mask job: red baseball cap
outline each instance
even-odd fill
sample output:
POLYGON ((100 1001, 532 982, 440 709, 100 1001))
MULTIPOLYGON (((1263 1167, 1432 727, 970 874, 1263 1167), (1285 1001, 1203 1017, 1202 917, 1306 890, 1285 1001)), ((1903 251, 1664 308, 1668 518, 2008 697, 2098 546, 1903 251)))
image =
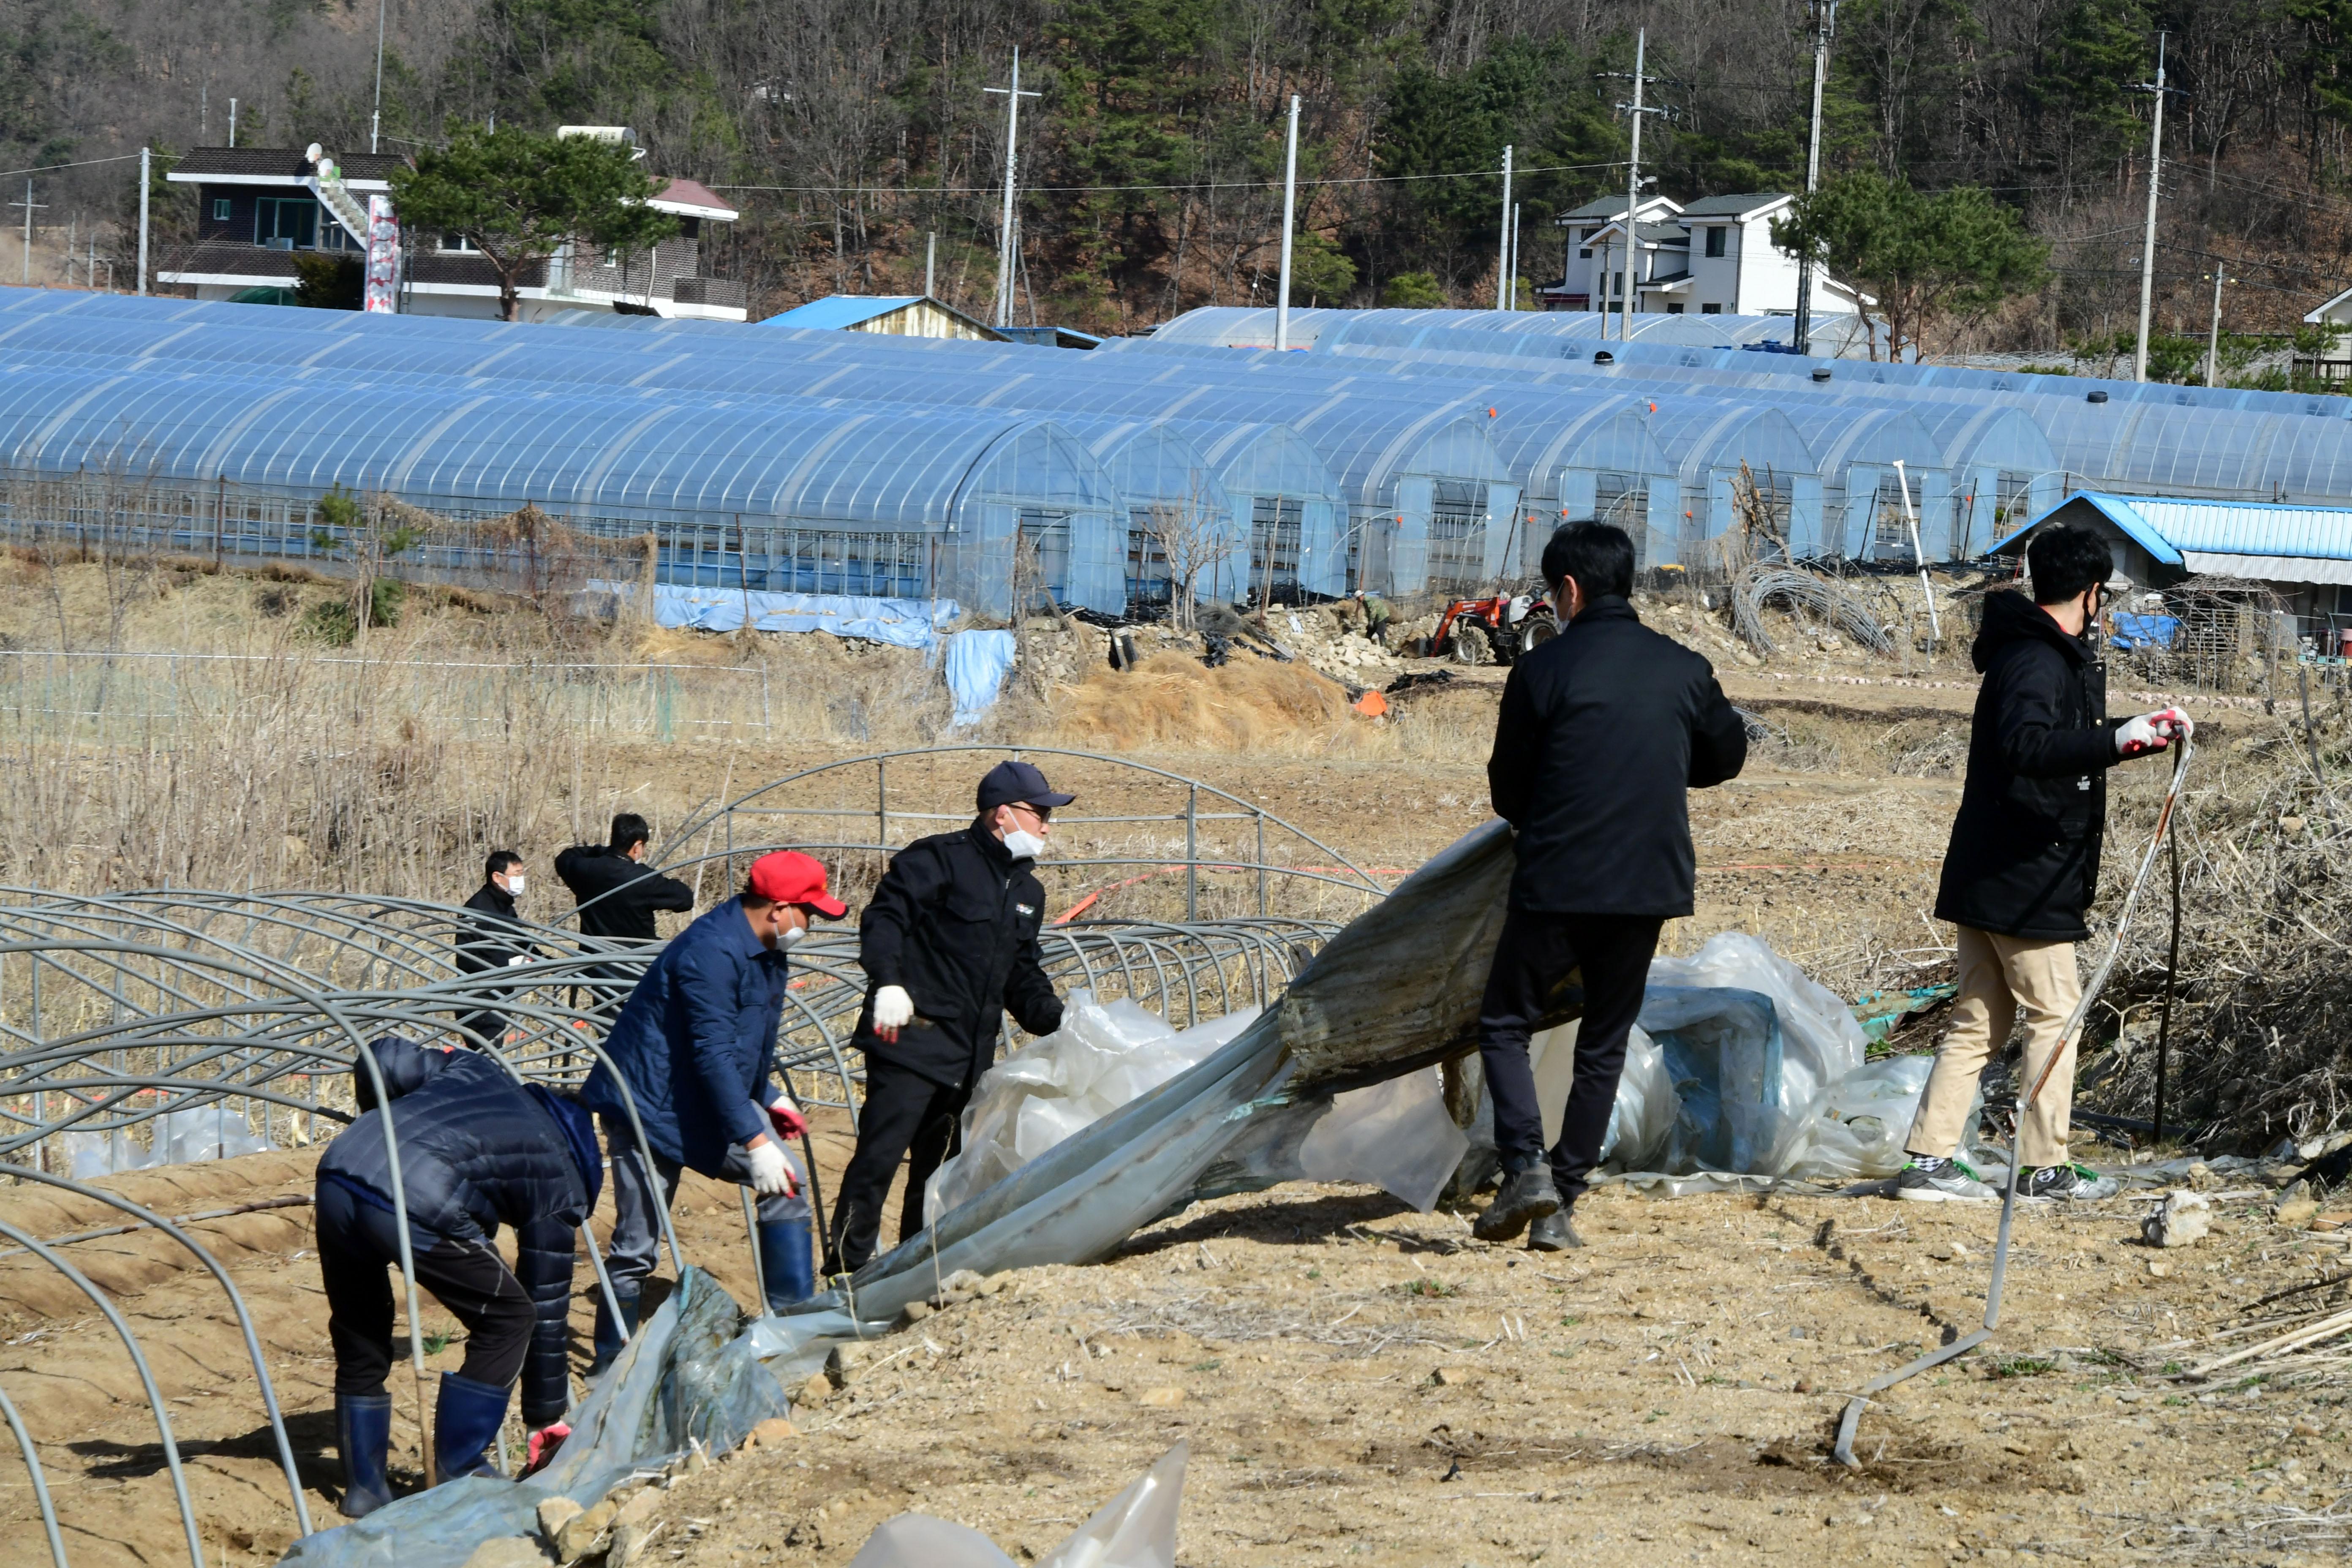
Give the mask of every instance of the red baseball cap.
POLYGON ((751 866, 747 883, 750 892, 772 900, 804 906, 827 918, 839 919, 846 914, 846 905, 828 896, 826 868, 814 858, 798 852, 780 851, 762 856, 751 866))

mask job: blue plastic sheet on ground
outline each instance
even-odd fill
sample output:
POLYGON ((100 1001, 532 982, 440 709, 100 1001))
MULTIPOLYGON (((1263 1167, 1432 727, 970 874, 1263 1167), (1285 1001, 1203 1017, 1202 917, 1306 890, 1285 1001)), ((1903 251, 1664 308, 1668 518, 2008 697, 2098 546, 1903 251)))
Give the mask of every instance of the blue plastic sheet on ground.
POLYGON ((1003 630, 968 630, 951 634, 946 643, 945 679, 954 700, 953 727, 961 727, 977 722, 997 700, 1004 680, 1014 665, 1015 643, 1013 632, 1003 630))
POLYGON ((2156 614, 2118 614, 2112 616, 2112 643, 2118 648, 2128 650, 2143 647, 2155 648, 2170 647, 2178 638, 2182 622, 2176 616, 2156 614))
MULTIPOLYGON (((724 632, 742 629, 748 620, 753 630, 767 632, 818 632, 902 647, 929 649, 938 640, 940 633, 961 613, 954 601, 740 590, 734 588, 656 584, 652 587, 653 616, 660 626, 724 632)), ((588 583, 588 593, 633 600, 637 585, 597 580, 588 583)))

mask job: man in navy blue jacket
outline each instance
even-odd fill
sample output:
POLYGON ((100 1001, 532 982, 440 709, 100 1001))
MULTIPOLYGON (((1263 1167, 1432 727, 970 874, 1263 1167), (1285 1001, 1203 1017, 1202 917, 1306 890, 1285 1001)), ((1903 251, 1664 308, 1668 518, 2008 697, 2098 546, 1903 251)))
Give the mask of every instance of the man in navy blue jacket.
POLYGON ((803 1175, 784 1142, 803 1124, 790 1098, 771 1084, 788 973, 785 950, 805 933, 812 914, 839 920, 847 910, 827 893, 825 868, 806 855, 778 851, 752 863, 743 893, 698 918, 671 942, 633 990, 604 1046, 610 1059, 591 1073, 581 1097, 599 1116, 612 1156, 616 1217, 608 1272, 625 1322, 616 1325, 600 1298, 592 1374, 604 1370, 634 1331, 643 1281, 656 1264, 660 1208, 673 1202, 682 1168, 752 1187, 759 1194, 759 1252, 767 1305, 777 1310, 813 1293, 812 1239, 803 1175), (654 1171, 648 1173, 623 1096, 624 1084, 652 1150, 654 1171))
MULTIPOLYGON (((497 1060, 472 1051, 424 1047, 387 1036, 370 1047, 391 1099, 415 1282, 447 1308, 467 1331, 462 1370, 442 1374, 433 1442, 439 1479, 497 1473, 486 1452, 502 1422, 518 1372, 522 1381, 522 1413, 538 1453, 571 1402, 564 1333, 573 1271, 574 1234, 594 1206, 603 1168, 588 1111, 569 1096, 518 1081, 497 1060), (509 1269, 494 1245, 500 1224, 517 1231, 517 1265, 509 1269)), ((362 1116, 335 1138, 319 1164, 314 1207, 322 1283, 329 1303, 345 1516, 361 1518, 391 1500, 385 1474, 391 1402, 383 1385, 393 1362, 394 1302, 386 1269, 401 1263, 388 1145, 373 1076, 362 1064, 353 1078, 362 1116)))

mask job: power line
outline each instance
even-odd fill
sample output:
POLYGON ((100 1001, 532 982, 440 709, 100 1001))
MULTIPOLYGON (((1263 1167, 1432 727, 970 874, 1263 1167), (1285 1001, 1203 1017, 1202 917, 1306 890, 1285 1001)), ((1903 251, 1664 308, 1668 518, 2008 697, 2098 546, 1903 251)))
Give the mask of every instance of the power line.
MULTIPOLYGON (((998 186, 791 186, 718 183, 708 187, 714 190, 791 194, 861 195, 994 195, 998 186)), ((1026 185, 1021 188, 1029 193, 1076 194, 1160 191, 1200 192, 1232 190, 1265 191, 1278 188, 1279 181, 1073 185, 1026 185)), ((1499 178, 1497 168, 1479 170, 1388 176, 1344 177, 1300 180, 1299 185, 1354 185, 1438 180, 1499 178)), ((1628 167, 1626 160, 1602 163, 1527 167, 1516 169, 1517 174, 1607 170, 1628 167)))
POLYGON ((142 156, 139 153, 94 159, 9 170, 0 172, 0 177, 10 177, 80 167, 93 166, 118 162, 135 161, 142 156))

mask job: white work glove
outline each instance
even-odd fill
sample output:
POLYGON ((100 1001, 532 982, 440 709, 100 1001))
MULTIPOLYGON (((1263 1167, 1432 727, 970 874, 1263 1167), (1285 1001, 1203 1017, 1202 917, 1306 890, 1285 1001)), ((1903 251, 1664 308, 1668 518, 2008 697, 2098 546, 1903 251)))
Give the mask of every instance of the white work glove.
POLYGON ((791 1196, 796 1192, 796 1184, 790 1167, 779 1144, 773 1138, 764 1138, 747 1149, 753 1189, 762 1196, 791 1196))
POLYGON ((2129 719, 2116 730, 2116 742, 2119 756, 2130 758, 2165 750, 2176 741, 2187 740, 2193 730, 2193 725, 2187 715, 2176 707, 2129 719))
POLYGON ((897 985, 884 985, 877 991, 872 1007, 874 1033, 885 1041, 895 1042, 900 1029, 914 1017, 912 999, 904 988, 897 985))

